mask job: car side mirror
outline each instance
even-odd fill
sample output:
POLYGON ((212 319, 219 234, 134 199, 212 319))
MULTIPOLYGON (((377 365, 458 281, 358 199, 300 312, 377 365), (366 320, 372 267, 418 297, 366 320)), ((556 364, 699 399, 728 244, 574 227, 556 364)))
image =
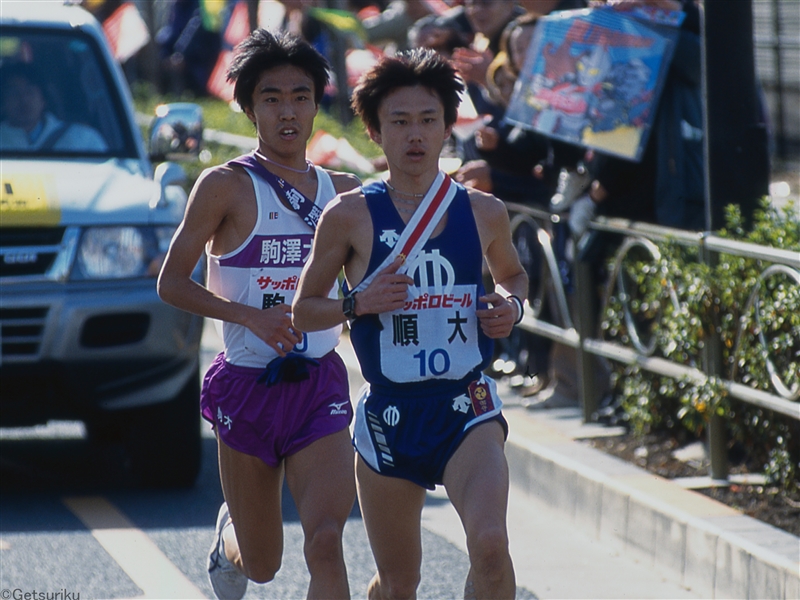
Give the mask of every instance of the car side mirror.
POLYGON ((150 126, 149 145, 149 153, 152 160, 159 161, 168 159, 179 160, 187 160, 196 157, 200 152, 203 136, 203 116, 201 107, 192 103, 172 103, 157 106, 156 115, 150 126))

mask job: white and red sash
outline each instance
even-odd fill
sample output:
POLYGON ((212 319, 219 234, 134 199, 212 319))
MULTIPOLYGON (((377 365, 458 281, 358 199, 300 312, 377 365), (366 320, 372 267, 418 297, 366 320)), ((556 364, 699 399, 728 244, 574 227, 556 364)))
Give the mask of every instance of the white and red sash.
POLYGON ((409 265, 414 263, 415 258, 445 214, 450 204, 457 192, 457 187, 448 175, 440 171, 417 209, 409 221, 392 249, 384 260, 375 270, 362 280, 353 292, 363 291, 379 273, 395 261, 398 255, 402 255, 405 263, 399 268, 398 273, 405 273, 409 265))

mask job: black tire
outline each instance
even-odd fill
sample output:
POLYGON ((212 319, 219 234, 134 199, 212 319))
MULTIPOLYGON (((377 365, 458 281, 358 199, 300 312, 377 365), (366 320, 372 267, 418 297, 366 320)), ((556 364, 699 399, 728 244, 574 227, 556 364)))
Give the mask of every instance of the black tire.
POLYGON ((99 451, 105 454, 116 448, 124 453, 123 476, 126 485, 153 488, 188 488, 194 485, 200 470, 202 453, 199 405, 200 383, 198 369, 180 392, 168 402, 136 409, 95 415, 85 423, 89 441, 98 446, 99 451))

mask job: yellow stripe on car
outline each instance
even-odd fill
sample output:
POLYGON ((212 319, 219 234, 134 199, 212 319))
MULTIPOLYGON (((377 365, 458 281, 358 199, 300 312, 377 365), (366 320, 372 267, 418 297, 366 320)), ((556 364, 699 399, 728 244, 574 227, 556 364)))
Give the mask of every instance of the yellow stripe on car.
POLYGON ((53 177, 30 174, 19 174, 9 175, 3 174, 0 183, 0 226, 4 227, 21 226, 50 226, 59 224, 61 219, 61 212, 53 177))

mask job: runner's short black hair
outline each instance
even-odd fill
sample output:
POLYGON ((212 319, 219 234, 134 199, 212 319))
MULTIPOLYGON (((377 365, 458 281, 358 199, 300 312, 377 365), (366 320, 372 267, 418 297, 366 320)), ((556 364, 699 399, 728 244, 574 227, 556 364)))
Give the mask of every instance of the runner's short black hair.
POLYGON ((353 93, 352 108, 370 130, 380 133, 380 123, 378 117, 378 110, 381 102, 390 92, 401 87, 422 86, 434 92, 442 102, 444 109, 444 121, 447 128, 456 122, 460 98, 459 94, 464 91, 465 87, 457 72, 447 59, 431 49, 423 48, 416 48, 390 57, 383 57, 378 63, 362 76, 353 93))
POLYGON ((252 99, 256 84, 263 71, 285 65, 292 65, 308 73, 314 83, 314 97, 316 104, 320 103, 329 80, 329 62, 306 41, 296 36, 283 32, 273 33, 263 29, 256 29, 238 45, 227 75, 228 81, 234 82, 234 98, 241 108, 252 108, 252 99))

